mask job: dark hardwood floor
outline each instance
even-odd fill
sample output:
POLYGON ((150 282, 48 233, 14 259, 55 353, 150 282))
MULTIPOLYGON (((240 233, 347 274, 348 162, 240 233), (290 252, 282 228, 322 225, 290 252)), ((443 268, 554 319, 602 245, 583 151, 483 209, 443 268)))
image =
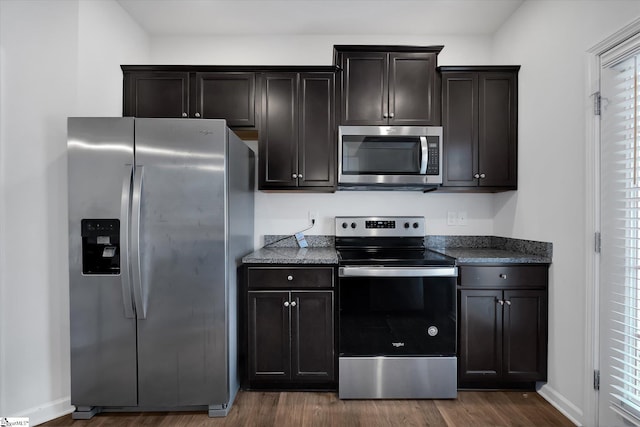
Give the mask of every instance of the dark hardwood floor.
POLYGON ((482 392, 470 391, 459 392, 457 400, 338 400, 336 393, 306 392, 256 392, 240 391, 228 416, 224 418, 211 418, 204 412, 120 413, 99 414, 90 420, 73 420, 70 415, 47 422, 43 426, 105 427, 144 426, 183 426, 187 427, 206 426, 355 426, 369 427, 378 426, 446 426, 476 427, 485 426, 574 426, 571 422, 535 392, 509 391, 482 392))

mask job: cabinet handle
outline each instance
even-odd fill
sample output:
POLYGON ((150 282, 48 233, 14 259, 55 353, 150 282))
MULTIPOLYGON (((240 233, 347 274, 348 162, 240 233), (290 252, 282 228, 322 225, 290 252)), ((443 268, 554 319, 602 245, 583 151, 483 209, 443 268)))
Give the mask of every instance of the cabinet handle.
POLYGON ((505 303, 509 306, 511 306, 511 301, 509 300, 505 300, 505 303))
POLYGON ((474 173, 474 178, 478 179, 479 177, 480 179, 480 174, 476 173, 475 175, 474 173))
POLYGON ((486 178, 486 176, 483 172, 481 175, 480 173, 480 178, 482 179, 486 178))
POLYGON ((294 276, 291 275, 287 276, 287 280, 290 281, 294 280, 293 279, 293 277, 294 276))
POLYGON ((299 179, 303 178, 303 175, 302 174, 298 174, 298 178, 301 178, 299 179))
POLYGON ((290 303, 291 307, 296 307, 297 303, 294 301, 293 301, 290 303))
POLYGON ((293 175, 292 173, 292 178, 296 179, 297 177, 298 179, 298 174, 294 173, 293 175))
POLYGON ((507 274, 499 274, 499 278, 504 279, 506 280, 507 278, 507 274))
POLYGON ((182 117, 188 117, 188 114, 185 112, 183 112, 182 115, 182 117))
POLYGON ((290 303, 287 301, 285 301, 284 304, 285 307, 289 307, 290 303))
POLYGON ((384 113, 383 116, 383 118, 388 118, 388 114, 384 113))
POLYGON ((504 305, 505 301, 500 299, 498 299, 497 302, 498 303, 502 306, 504 305))
POLYGON ((200 118, 200 113, 196 112, 195 115, 196 118, 200 118))
POLYGON ((394 118, 394 113, 390 113, 389 116, 389 118, 394 118))

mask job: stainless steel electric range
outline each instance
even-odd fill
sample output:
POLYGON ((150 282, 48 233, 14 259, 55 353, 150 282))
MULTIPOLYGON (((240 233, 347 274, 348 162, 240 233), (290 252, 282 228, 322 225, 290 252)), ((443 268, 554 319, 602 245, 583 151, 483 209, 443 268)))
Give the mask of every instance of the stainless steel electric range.
POLYGON ((339 398, 344 399, 387 398, 455 398, 457 393, 456 324, 457 319, 456 286, 457 269, 454 259, 424 248, 425 218, 413 217, 336 217, 336 244, 339 260, 339 398))

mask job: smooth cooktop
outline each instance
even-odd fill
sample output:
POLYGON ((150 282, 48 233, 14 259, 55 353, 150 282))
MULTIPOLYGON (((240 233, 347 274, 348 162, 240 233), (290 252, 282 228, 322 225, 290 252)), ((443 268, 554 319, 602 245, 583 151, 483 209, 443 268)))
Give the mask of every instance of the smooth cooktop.
POLYGON ((392 266, 451 266, 455 265, 455 258, 450 257, 428 249, 403 249, 395 248, 391 249, 383 248, 370 249, 359 248, 355 249, 338 249, 338 260, 341 265, 369 265, 392 266))

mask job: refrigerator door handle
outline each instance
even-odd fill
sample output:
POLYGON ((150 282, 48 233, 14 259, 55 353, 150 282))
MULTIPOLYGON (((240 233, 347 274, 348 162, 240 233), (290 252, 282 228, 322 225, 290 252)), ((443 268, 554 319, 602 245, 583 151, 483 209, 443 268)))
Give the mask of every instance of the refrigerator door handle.
POLYGON ((140 226, 141 204, 141 195, 143 180, 144 167, 141 165, 136 165, 134 172, 131 221, 132 219, 131 234, 131 246, 132 252, 131 256, 132 264, 133 288, 133 293, 135 301, 137 319, 146 319, 146 303, 143 292, 142 281, 140 253, 140 226))
POLYGON ((133 165, 129 164, 124 166, 124 175, 122 187, 121 198, 120 229, 120 242, 121 258, 123 263, 121 271, 121 280, 125 318, 135 318, 132 294, 130 270, 129 235, 130 215, 131 186, 133 169, 133 165))

